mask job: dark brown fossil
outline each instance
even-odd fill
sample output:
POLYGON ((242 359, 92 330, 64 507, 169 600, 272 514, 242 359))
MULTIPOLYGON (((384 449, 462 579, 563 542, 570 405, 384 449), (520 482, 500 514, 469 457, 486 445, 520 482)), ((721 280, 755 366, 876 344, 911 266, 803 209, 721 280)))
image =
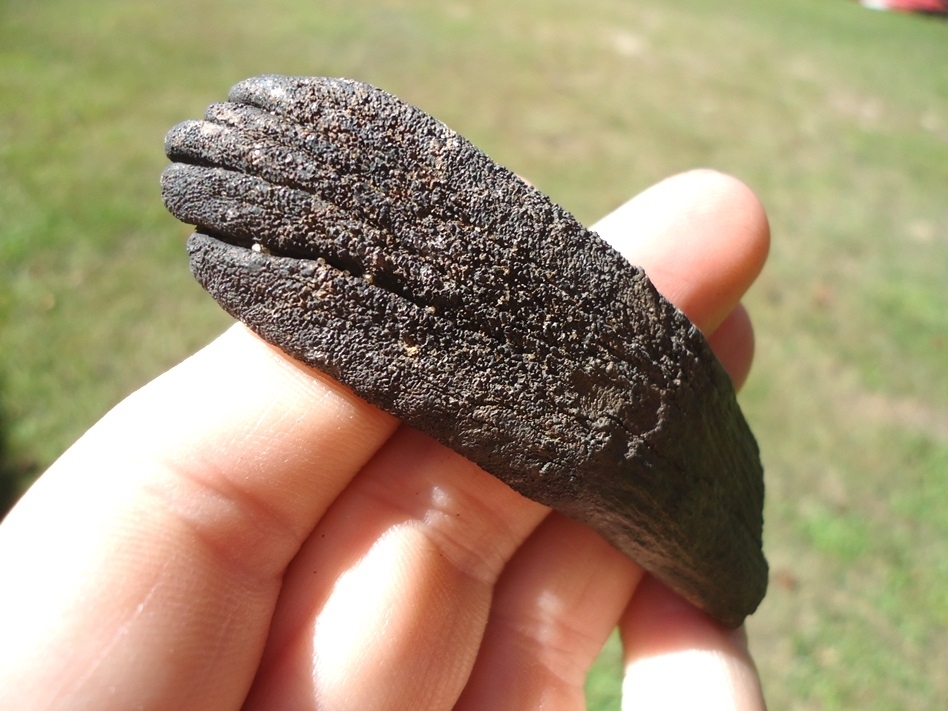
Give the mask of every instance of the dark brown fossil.
POLYGON ((737 404, 732 384, 696 327, 656 291, 645 275, 554 203, 435 119, 379 89, 349 80, 263 76, 236 84, 227 102, 209 106, 204 121, 185 121, 169 131, 165 150, 173 163, 163 172, 162 189, 167 208, 182 221, 199 226, 187 243, 194 275, 226 310, 289 354, 328 373, 366 399, 453 448, 522 493, 588 525, 682 595, 728 625, 736 626, 757 607, 766 590, 767 566, 761 550, 763 481, 757 446, 737 404))

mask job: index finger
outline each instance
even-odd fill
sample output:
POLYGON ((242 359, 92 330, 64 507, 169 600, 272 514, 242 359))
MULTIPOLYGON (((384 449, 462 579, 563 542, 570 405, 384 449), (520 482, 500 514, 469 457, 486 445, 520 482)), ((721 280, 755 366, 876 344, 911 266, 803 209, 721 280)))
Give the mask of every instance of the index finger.
POLYGON ((0 707, 82 706, 80 701, 111 698, 119 709, 138 704, 149 687, 139 676, 147 668, 162 679, 158 707, 188 697, 196 708, 238 707, 246 695, 262 650, 285 568, 327 506, 398 425, 396 420, 366 403, 329 378, 300 366, 238 324, 205 349, 138 391, 114 409, 57 461, 11 512, 0 529, 0 563, 7 581, 0 618, 0 667, 12 682, 0 685, 0 707), (47 653, 51 647, 70 650, 51 666, 47 653), (15 694, 16 704, 2 703, 7 694, 15 694))

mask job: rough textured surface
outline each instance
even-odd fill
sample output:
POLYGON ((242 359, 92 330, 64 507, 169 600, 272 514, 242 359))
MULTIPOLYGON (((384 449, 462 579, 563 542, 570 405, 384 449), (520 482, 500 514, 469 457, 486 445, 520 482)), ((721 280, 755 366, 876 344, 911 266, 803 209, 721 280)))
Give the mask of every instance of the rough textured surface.
POLYGON ((186 121, 170 130, 165 149, 172 162, 161 179, 165 204, 176 217, 199 228, 187 243, 194 275, 224 308, 287 353, 330 374, 368 400, 448 445, 525 495, 585 523, 678 592, 726 624, 737 625, 756 608, 766 589, 767 565, 761 551, 763 481, 757 446, 736 402, 732 384, 698 330, 655 290, 646 276, 560 208, 436 120, 380 90, 348 80, 262 76, 235 85, 227 103, 210 105, 204 121, 186 121))

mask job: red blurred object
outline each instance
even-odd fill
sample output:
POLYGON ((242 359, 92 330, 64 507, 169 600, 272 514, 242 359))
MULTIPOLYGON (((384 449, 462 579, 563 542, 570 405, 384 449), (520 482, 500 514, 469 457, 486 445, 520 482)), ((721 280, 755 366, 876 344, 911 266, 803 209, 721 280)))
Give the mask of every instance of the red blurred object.
POLYGON ((903 12, 915 12, 935 15, 948 16, 948 0, 860 0, 861 5, 870 9, 902 11, 903 12))

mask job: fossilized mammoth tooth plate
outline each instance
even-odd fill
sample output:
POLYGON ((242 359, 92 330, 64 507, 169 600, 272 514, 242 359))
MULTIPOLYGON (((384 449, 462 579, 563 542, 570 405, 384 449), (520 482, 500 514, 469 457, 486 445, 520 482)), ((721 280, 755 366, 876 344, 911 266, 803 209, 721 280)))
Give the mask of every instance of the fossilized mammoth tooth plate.
POLYGON ((699 331, 653 287, 646 275, 558 206, 441 123, 388 93, 355 81, 262 75, 236 84, 227 102, 210 105, 203 121, 185 121, 168 132, 165 149, 172 162, 161 178, 165 204, 178 219, 198 227, 187 243, 194 275, 224 309, 288 354, 331 375, 369 401, 443 442, 523 494, 585 523, 680 594, 728 625, 736 626, 757 607, 766 590, 767 566, 761 550, 763 481, 757 446, 737 404, 732 384, 699 331))

